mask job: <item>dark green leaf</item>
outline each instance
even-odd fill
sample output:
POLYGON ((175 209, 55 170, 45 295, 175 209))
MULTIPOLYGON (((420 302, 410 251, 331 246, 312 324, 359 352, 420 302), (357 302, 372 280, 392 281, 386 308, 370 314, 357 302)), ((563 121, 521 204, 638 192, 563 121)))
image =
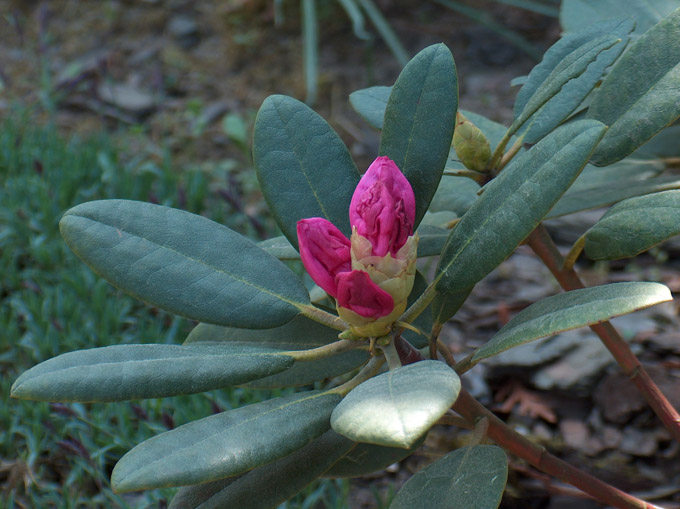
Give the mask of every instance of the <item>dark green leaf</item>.
MULTIPOLYGON (((202 324, 197 325, 187 337, 185 344, 216 343, 238 346, 254 346, 283 351, 292 350, 303 350, 320 347, 338 340, 338 332, 303 316, 299 315, 285 325, 271 329, 257 330, 231 328, 202 324)), ((368 360, 368 353, 362 350, 353 350, 327 358, 314 361, 298 362, 286 371, 272 376, 255 380, 247 385, 256 388, 271 388, 306 385, 316 381, 337 376, 357 368, 368 360)))
POLYGON ((442 362, 427 360, 404 366, 375 377, 361 384, 351 391, 335 409, 331 417, 331 424, 335 431, 353 440, 391 447, 410 448, 428 431, 456 400, 460 389, 460 380, 454 371, 442 362))
POLYGON ((577 121, 559 128, 517 158, 496 178, 488 184, 485 190, 453 230, 444 248, 437 270, 436 288, 438 292, 446 294, 461 294, 467 291, 511 254, 514 250, 540 222, 554 204, 575 179, 606 129, 600 123, 589 121, 577 121))
MULTIPOLYGON (((478 198, 478 193, 480 186, 475 182, 467 177, 449 176, 448 175, 443 177, 441 182, 431 204, 430 211, 434 212, 451 211, 461 218, 478 198)), ((460 168, 456 169, 462 169, 462 163, 460 168)))
POLYGON ((560 22, 564 31, 569 32, 579 31, 595 22, 612 18, 613 14, 620 16, 630 16, 636 20, 635 34, 639 35, 645 32, 673 10, 680 6, 680 0, 628 0, 624 1, 618 0, 562 0, 560 16, 560 22))
POLYGON ((615 317, 673 299, 666 286, 657 283, 639 282, 623 282, 575 290, 545 298, 523 310, 505 325, 493 338, 474 353, 472 360, 477 361, 497 354, 514 347, 545 337, 576 328, 599 323, 615 317))
POLYGON ((423 224, 421 224, 418 230, 419 239, 418 246, 418 257, 435 256, 439 255, 449 235, 449 230, 435 226, 423 224))
POLYGON ((291 454, 328 430, 330 414, 341 398, 338 394, 316 391, 310 391, 270 400, 214 415, 184 425, 154 437, 138 445, 122 457, 113 470, 111 482, 115 492, 125 492, 164 487, 179 486, 203 483, 237 475, 291 454))
POLYGON ((507 458, 504 451, 500 447, 489 445, 479 445, 455 450, 417 473, 407 481, 392 501, 389 509, 412 509, 418 507, 433 509, 463 508, 468 509, 496 509, 500 503, 507 479, 507 458))
POLYGON ((625 47, 635 23, 631 17, 598 22, 591 25, 586 29, 563 37, 546 52, 541 63, 533 68, 526 82, 518 93, 514 108, 515 118, 519 116, 531 98, 551 76, 552 72, 574 53, 597 38, 609 34, 619 38, 623 41, 598 54, 595 59, 581 74, 566 82, 559 91, 534 114, 532 120, 526 125, 524 143, 534 143, 551 131, 571 114, 576 109, 595 86, 605 71, 619 56, 625 47))
POLYGON ((270 464, 255 469, 243 475, 180 489, 170 504, 170 509, 219 509, 228 507, 242 509, 260 509, 264 507, 274 507, 290 498, 323 473, 344 454, 353 447, 355 443, 329 430, 323 435, 295 452, 270 464))
POLYGON ((403 460, 414 452, 421 446, 424 441, 424 437, 410 448, 406 449, 399 447, 387 447, 371 444, 359 443, 328 470, 323 475, 323 477, 333 478, 356 477, 361 477, 386 468, 393 464, 403 460))
POLYGON ((293 365, 293 358, 274 351, 221 345, 209 346, 205 345, 185 346, 154 344, 139 345, 119 345, 67 353, 41 363, 21 375, 12 386, 12 396, 16 398, 50 401, 106 402, 145 398, 154 398, 196 393, 241 384, 280 372, 293 365))
POLYGON ((300 256, 295 247, 289 242, 285 236, 280 236, 272 238, 257 243, 258 248, 259 247, 273 256, 281 260, 299 260, 300 256))
POLYGON ((116 286, 139 299, 161 308, 202 322, 250 328, 265 328, 283 324, 298 314, 298 307, 309 304, 309 296, 300 279, 280 261, 265 252, 243 236, 206 218, 183 211, 147 203, 123 200, 105 200, 85 203, 68 210, 60 222, 61 233, 72 250, 95 271, 116 286))
MULTIPOLYGON (((680 188, 680 179, 672 175, 666 175, 650 178, 639 178, 644 175, 641 169, 641 175, 617 178, 615 172, 611 172, 613 178, 607 182, 603 182, 590 188, 576 189, 570 188, 555 205, 546 218, 555 218, 576 212, 610 205, 635 196, 645 195, 662 191, 680 188)), ((610 170, 609 166, 600 170, 610 170)))
POLYGON ((632 257, 680 233, 680 190, 672 190, 629 199, 619 203, 613 207, 593 226, 585 233, 585 252, 588 257, 595 260, 613 260, 632 257))
POLYGON ((290 97, 274 94, 266 99, 259 110, 254 127, 253 155, 259 182, 264 196, 281 230, 293 246, 298 247, 296 225, 298 220, 311 217, 322 217, 332 222, 349 237, 351 232, 348 213, 351 197, 358 183, 360 175, 344 143, 326 121, 304 104, 290 97))
POLYGON ((351 106, 360 115, 373 127, 379 130, 383 128, 384 115, 392 87, 382 86, 376 86, 358 90, 350 94, 349 98, 351 106))
POLYGON ((680 38, 680 9, 677 9, 631 44, 628 50, 613 67, 603 82, 587 112, 587 116, 607 124, 609 128, 590 161, 599 166, 606 166, 627 156, 680 116, 680 90, 677 85, 680 78, 680 45, 676 43, 680 38))
POLYGON ((392 89, 385 114, 380 150, 380 154, 389 156, 405 174, 412 186, 416 197, 416 226, 420 223, 438 186, 449 153, 458 102, 457 77, 453 57, 444 44, 437 44, 422 50, 404 68, 392 89))

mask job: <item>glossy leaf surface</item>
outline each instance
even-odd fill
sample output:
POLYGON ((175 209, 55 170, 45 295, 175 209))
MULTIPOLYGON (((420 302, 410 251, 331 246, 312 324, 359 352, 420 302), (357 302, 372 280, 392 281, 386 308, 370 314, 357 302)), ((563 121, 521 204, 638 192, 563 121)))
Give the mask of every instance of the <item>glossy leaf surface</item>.
POLYGON ((12 387, 12 396, 17 398, 50 401, 106 402, 145 398, 154 398, 196 393, 241 384, 283 371, 293 365, 292 357, 267 350, 225 345, 215 346, 200 345, 188 346, 147 344, 143 345, 118 345, 66 353, 39 364, 21 375, 12 387))
POLYGON ((299 219, 312 217, 322 217, 332 222, 347 236, 351 234, 348 213, 351 198, 360 176, 346 146, 325 120, 303 103, 287 96, 273 95, 265 100, 259 110, 254 127, 253 155, 258 178, 262 192, 281 230, 293 246, 297 247, 296 223, 299 219))
POLYGON ((615 317, 673 299, 667 286, 656 283, 644 282, 622 282, 575 290, 545 298, 528 307, 513 318, 488 342, 477 350, 471 360, 476 361, 487 358, 514 347, 545 337, 576 328, 599 323, 615 317))
POLYGON ((608 125, 609 129, 590 160, 598 166, 606 166, 627 156, 680 116, 680 90, 677 85, 680 80, 680 45, 676 44, 680 37, 680 9, 677 9, 631 44, 628 50, 613 67, 601 85, 588 110, 587 116, 608 125))
POLYGON ((450 407, 455 401, 460 390, 460 380, 454 371, 441 361, 422 361, 401 367, 370 379, 353 389, 334 410, 331 419, 332 426, 335 431, 355 441, 393 447, 411 448, 450 407))
POLYGON ((416 196, 416 215, 415 226, 419 224, 438 186, 449 153, 458 102, 457 77, 453 58, 446 45, 438 44, 426 48, 416 55, 404 68, 393 86, 386 108, 379 154, 391 157, 408 179, 416 196))
POLYGON ((507 479, 507 458, 502 448, 492 445, 479 445, 455 450, 420 471, 408 480, 392 501, 390 509, 411 509, 417 507, 432 509, 464 508, 469 509, 496 509, 500 503, 507 479))
POLYGON ((328 431, 330 414, 341 398, 336 394, 310 391, 270 400, 214 415, 184 425, 156 436, 138 445, 122 457, 113 470, 111 482, 115 492, 125 492, 162 487, 190 485, 212 481, 240 474, 288 455, 303 447, 317 437, 328 431))
POLYGON ((298 314, 298 306, 309 304, 309 296, 300 279, 280 261, 265 252, 243 236, 206 218, 183 211, 148 203, 124 200, 104 200, 84 203, 67 211, 60 222, 61 233, 71 249, 96 272, 119 288, 148 303, 174 313, 207 323, 253 328, 271 327, 285 323, 298 314))
POLYGON ((629 199, 619 203, 613 207, 593 226, 585 233, 585 252, 588 257, 595 260, 613 260, 635 256, 680 233, 680 190, 672 190, 629 199))

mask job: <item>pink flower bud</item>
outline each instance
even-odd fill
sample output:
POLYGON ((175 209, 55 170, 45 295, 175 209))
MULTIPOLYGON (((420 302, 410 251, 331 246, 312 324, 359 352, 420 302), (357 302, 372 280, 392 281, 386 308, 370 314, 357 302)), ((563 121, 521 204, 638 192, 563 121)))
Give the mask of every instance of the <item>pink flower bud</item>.
POLYGON ((351 271, 350 242, 337 227, 327 220, 322 218, 309 218, 298 221, 297 226, 297 231, 300 255, 305 268, 314 281, 331 296, 335 297, 338 293, 338 287, 336 281, 337 276, 341 273, 351 271))
POLYGON ((361 316, 361 317, 375 319, 388 315, 394 310, 394 301, 391 295, 382 289, 372 281, 367 272, 359 270, 353 270, 353 271, 340 273, 336 278, 337 284, 337 302, 338 306, 348 309, 361 316))
POLYGON ((361 179, 352 197, 349 213, 351 226, 356 227, 358 233, 369 240, 373 247, 373 256, 385 256, 388 252, 395 255, 413 232, 415 217, 415 198, 411 185, 393 161, 384 155, 375 160, 361 179))

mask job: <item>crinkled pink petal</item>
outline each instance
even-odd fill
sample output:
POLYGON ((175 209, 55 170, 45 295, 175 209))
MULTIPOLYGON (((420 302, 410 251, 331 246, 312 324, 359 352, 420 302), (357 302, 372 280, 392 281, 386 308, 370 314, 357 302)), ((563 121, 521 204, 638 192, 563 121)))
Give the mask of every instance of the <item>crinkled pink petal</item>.
POLYGON ((320 218, 309 218, 298 221, 297 226, 297 231, 300 255, 305 268, 314 281, 330 295, 335 297, 338 291, 336 281, 338 274, 351 270, 350 240, 346 238, 338 228, 326 219, 320 218))
POLYGON ((391 295, 382 289, 372 281, 366 272, 359 270, 354 270, 350 272, 343 272, 338 275, 336 279, 337 283, 337 302, 339 306, 349 309, 362 317, 376 319, 390 314, 394 308, 394 301, 391 295))
POLYGON ((384 256, 389 252, 394 256, 413 232, 415 217, 415 197, 410 183, 392 160, 383 155, 375 160, 361 179, 352 197, 349 213, 351 225, 356 227, 359 234, 369 239, 373 247, 373 256, 384 256))

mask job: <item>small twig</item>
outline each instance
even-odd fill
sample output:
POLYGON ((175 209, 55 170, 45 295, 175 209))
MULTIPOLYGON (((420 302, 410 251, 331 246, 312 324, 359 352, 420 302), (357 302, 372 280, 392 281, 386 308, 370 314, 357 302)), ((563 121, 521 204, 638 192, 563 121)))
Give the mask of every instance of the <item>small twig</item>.
MULTIPOLYGON (((589 326, 600 338, 605 346, 610 352, 625 374, 633 381, 652 409, 656 413, 675 440, 680 441, 680 415, 656 385, 628 345, 609 321, 589 326)), ((573 269, 564 267, 564 260, 544 226, 540 224, 528 238, 527 243, 549 269, 565 291, 584 288, 586 287, 578 275, 573 269)))
POLYGON ((439 339, 437 339, 437 349, 444 359, 447 364, 453 368, 456 364, 455 358, 453 356, 449 348, 439 339))

